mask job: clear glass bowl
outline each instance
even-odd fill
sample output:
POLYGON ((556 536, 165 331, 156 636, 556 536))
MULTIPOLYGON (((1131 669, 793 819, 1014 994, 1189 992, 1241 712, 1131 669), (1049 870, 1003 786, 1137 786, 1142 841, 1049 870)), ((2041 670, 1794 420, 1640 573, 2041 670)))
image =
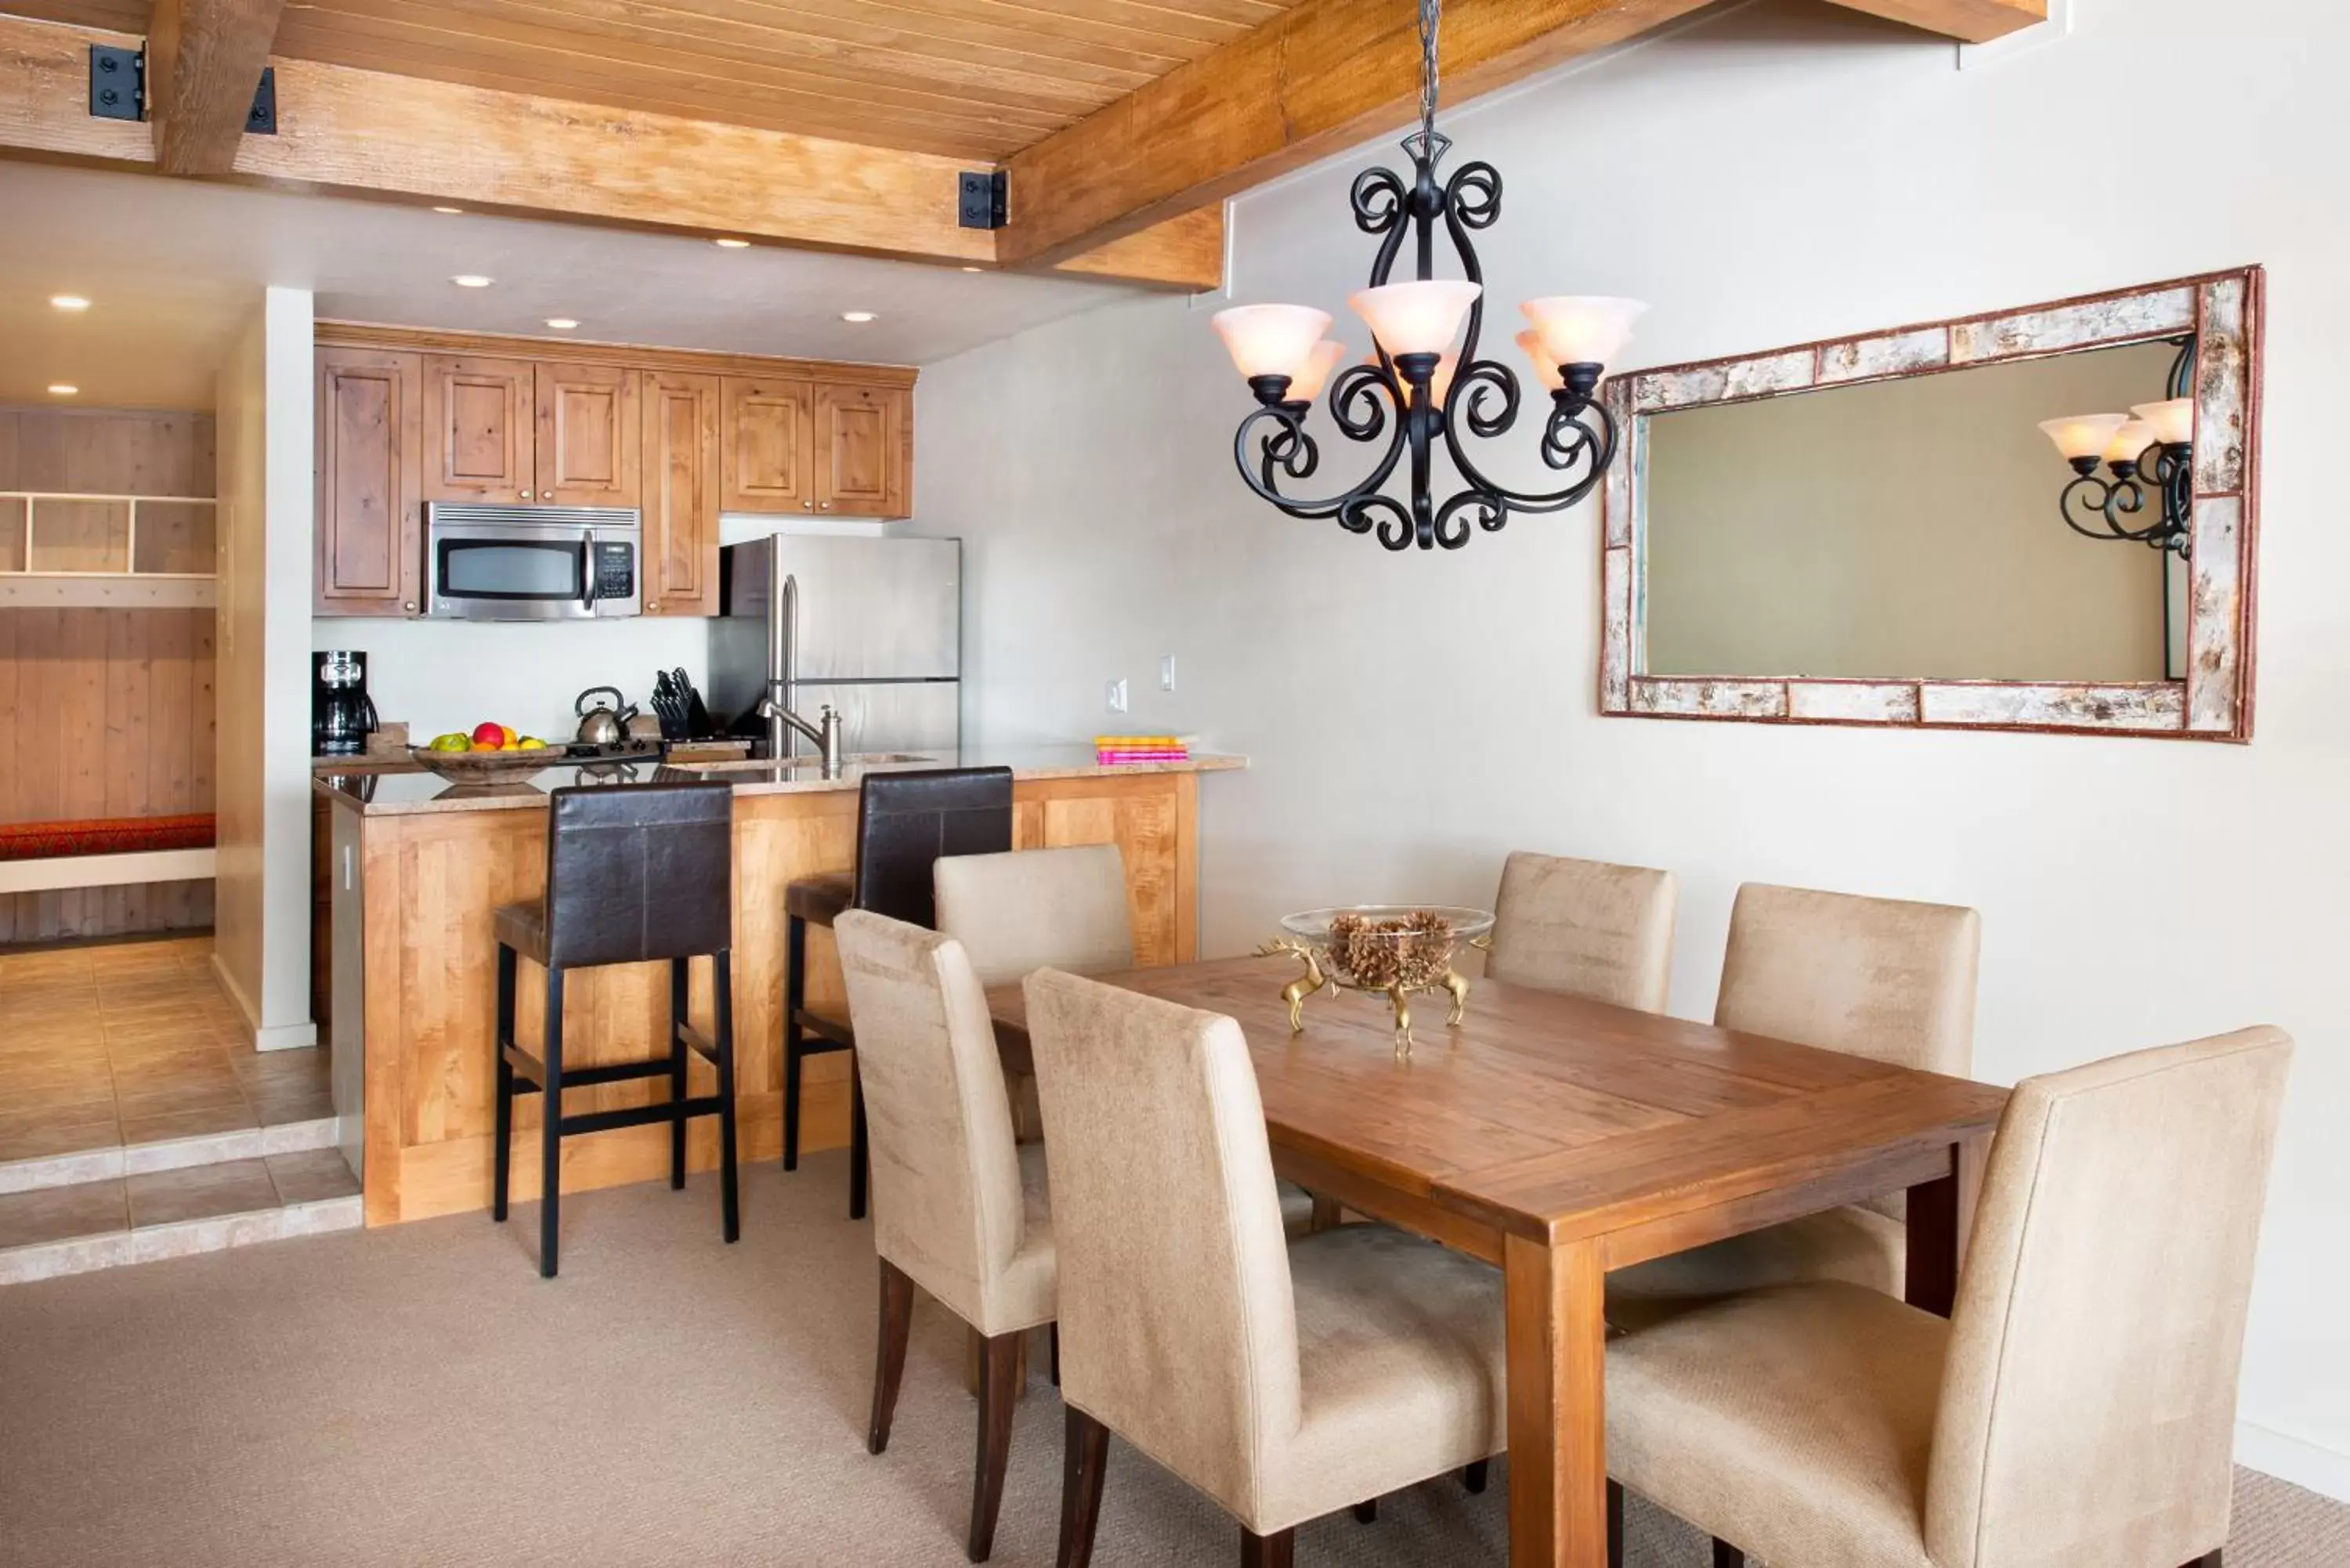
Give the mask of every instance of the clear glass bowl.
POLYGON ((1459 947, 1487 934, 1495 921, 1492 911, 1459 907, 1417 905, 1362 905, 1315 909, 1284 916, 1283 929, 1320 953, 1331 978, 1348 988, 1384 991, 1399 982, 1410 990, 1427 989, 1441 982, 1459 947))

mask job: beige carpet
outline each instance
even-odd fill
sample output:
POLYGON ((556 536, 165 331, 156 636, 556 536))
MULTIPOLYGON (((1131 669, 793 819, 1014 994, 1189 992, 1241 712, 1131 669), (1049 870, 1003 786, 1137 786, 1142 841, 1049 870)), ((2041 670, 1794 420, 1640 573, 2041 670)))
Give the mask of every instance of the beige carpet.
MULTIPOLYGON (((891 1451, 877 1459, 862 1450, 875 1304, 868 1231, 843 1219, 844 1164, 835 1154, 786 1179, 766 1165, 746 1172, 744 1241, 721 1244, 713 1186, 704 1178, 681 1196, 657 1186, 588 1195, 566 1205, 564 1276, 541 1282, 530 1260, 536 1205, 503 1230, 474 1215, 0 1289, 0 1564, 348 1565, 960 1564, 970 1480, 973 1407, 961 1387, 959 1331, 935 1306, 920 1309, 891 1451)), ((1482 1499, 1447 1480, 1388 1501, 1376 1526, 1327 1519, 1302 1532, 1299 1562, 1358 1568, 1504 1562, 1503 1466, 1482 1499)), ((1122 1447, 1114 1452, 1097 1559, 1106 1568, 1227 1565, 1237 1560, 1237 1527, 1122 1447)), ((2230 1568, 2335 1568, 2350 1561, 2350 1510, 2264 1478, 2244 1475, 2230 1568)), ((995 1560, 1015 1567, 1051 1563, 1057 1520, 1061 1411, 1039 1366, 1019 1417, 995 1560)), ((1629 1531, 1631 1568, 1705 1568, 1702 1539, 1635 1500, 1629 1531)))

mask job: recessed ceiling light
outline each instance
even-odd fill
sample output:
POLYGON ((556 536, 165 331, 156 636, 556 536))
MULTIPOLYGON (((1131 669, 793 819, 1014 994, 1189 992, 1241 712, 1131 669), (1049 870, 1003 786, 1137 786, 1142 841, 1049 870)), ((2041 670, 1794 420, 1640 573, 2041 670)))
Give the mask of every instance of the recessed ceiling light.
POLYGON ((68 294, 60 294, 50 296, 49 303, 55 309, 67 312, 80 312, 88 309, 91 302, 88 297, 68 294))
POLYGON ((963 273, 975 274, 982 273, 984 269, 977 265, 965 265, 961 268, 963 273))
POLYGON ((451 278, 452 283, 461 287, 476 289, 489 287, 494 280, 487 276, 480 275, 456 275, 451 278))
POLYGON ((846 322, 855 324, 870 323, 876 319, 876 313, 865 310, 852 310, 842 313, 841 319, 846 322))
POLYGON ((79 390, 78 386, 67 383, 52 383, 46 389, 50 395, 60 397, 70 397, 78 395, 79 390))
POLYGON ((443 214, 455 215, 461 214, 464 211, 461 207, 451 205, 435 205, 431 209, 435 213, 443 214))
POLYGON ((723 248, 734 249, 749 248, 751 242, 746 239, 736 237, 722 237, 715 239, 714 244, 723 248))
POLYGON ((580 324, 577 319, 566 317, 551 317, 545 320, 547 327, 557 330, 575 330, 580 324))

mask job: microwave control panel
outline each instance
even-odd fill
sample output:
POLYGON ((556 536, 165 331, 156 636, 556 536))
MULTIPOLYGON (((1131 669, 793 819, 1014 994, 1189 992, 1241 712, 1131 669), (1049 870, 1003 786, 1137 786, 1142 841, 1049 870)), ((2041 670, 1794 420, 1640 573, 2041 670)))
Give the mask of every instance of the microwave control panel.
POLYGON ((631 598, 636 596, 635 569, 635 547, 631 544, 598 542, 594 547, 595 596, 598 600, 631 598))

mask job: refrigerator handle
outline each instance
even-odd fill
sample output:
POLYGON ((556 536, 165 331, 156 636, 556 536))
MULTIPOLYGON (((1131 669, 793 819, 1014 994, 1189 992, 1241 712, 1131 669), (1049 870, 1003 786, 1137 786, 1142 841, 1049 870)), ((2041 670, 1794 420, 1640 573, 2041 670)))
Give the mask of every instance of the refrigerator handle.
MULTIPOLYGON (((775 610, 770 620, 771 641, 769 665, 771 682, 780 683, 780 691, 772 685, 767 695, 781 706, 790 708, 795 702, 798 592, 795 576, 784 574, 777 592, 775 610)), ((769 754, 773 760, 785 761, 796 752, 796 733, 779 717, 769 719, 769 754)))

